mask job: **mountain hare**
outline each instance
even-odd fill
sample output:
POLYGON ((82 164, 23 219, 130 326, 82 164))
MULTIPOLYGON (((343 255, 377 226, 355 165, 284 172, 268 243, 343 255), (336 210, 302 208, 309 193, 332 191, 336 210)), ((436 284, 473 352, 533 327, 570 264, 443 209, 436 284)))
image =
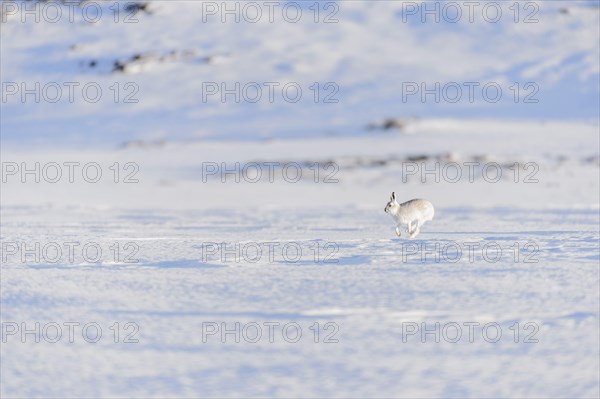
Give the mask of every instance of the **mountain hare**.
POLYGON ((407 225, 407 231, 409 235, 409 238, 414 238, 419 234, 420 228, 425 222, 433 219, 434 213, 434 207, 429 201, 422 199, 415 199, 399 204, 396 200, 395 192, 392 192, 391 197, 384 210, 385 212, 390 214, 396 222, 397 226, 395 230, 398 237, 402 236, 401 235, 400 229, 402 225, 407 225))

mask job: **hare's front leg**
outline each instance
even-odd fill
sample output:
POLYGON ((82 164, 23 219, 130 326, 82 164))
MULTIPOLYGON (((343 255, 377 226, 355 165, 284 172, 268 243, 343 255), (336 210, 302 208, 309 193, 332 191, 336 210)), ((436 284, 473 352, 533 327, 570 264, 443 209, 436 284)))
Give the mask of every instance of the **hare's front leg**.
POLYGON ((400 226, 397 226, 395 230, 397 236, 400 237, 401 235, 401 233, 400 226))

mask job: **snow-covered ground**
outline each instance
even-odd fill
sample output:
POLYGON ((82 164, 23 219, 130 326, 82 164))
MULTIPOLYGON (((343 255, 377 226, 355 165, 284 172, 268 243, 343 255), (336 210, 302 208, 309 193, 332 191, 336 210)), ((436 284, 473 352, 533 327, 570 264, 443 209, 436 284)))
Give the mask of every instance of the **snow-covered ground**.
MULTIPOLYGON (((1 397, 600 397, 600 141, 598 107, 598 8, 594 2, 536 2, 538 24, 513 24, 512 2, 501 3, 507 18, 500 23, 422 23, 401 13, 410 2, 321 2, 321 19, 337 6, 338 24, 312 24, 311 3, 302 3, 307 18, 295 25, 285 21, 229 24, 211 20, 202 24, 202 2, 161 1, 138 13, 139 22, 130 26, 112 23, 111 2, 102 5, 106 17, 97 23, 21 24, 13 11, 2 24, 2 82, 96 82, 110 94, 107 101, 20 102, 18 94, 2 101, 1 252, 1 397), (201 103, 201 82, 296 81, 306 89, 314 82, 338 82, 340 103, 201 103), (506 98, 498 103, 402 102, 402 82, 500 82, 506 98), (427 197, 437 210, 416 239, 396 238, 393 221, 383 210, 392 190, 402 200, 427 197), (110 85, 134 82, 140 87, 139 104, 113 102, 110 85), (537 82, 539 103, 513 103, 510 85, 537 82), (111 72, 117 59, 125 70, 111 72)), ((535 9, 521 2, 521 19, 535 9)))
POLYGON ((504 130, 506 142, 477 134, 482 126, 447 122, 444 130, 425 124, 409 137, 389 132, 368 137, 266 142, 202 142, 150 148, 129 147, 114 151, 3 152, 3 162, 20 170, 8 176, 2 192, 2 319, 6 331, 20 328, 2 344, 2 396, 170 396, 316 396, 367 397, 378 396, 595 397, 598 392, 598 336, 599 186, 596 126, 486 125, 489 131, 504 130), (431 199, 437 207, 435 220, 425 225, 418 239, 407 241, 394 236, 392 219, 382 211, 392 189, 403 199, 421 196, 431 199), (445 160, 405 161, 412 154, 437 154, 443 149, 457 149, 452 161, 461 166, 464 179, 455 183, 445 160), (138 164, 137 183, 114 183, 114 162, 138 164), (265 177, 254 183, 256 175, 214 174, 214 164, 235 170, 258 160, 265 177), (59 323, 64 337, 56 343, 35 342, 36 332, 22 336, 24 327, 34 329, 36 321, 55 338, 54 323, 59 323), (502 168, 503 178, 495 183, 495 168, 484 177, 473 167, 471 183, 466 162, 496 165, 519 163, 518 169, 502 168), (315 183, 311 162, 335 162, 339 169, 326 184, 324 169, 315 183), (95 161, 105 174, 98 184, 83 181, 82 166, 95 161), (104 334, 98 343, 88 343, 80 334, 85 323, 98 323, 104 334), (295 182, 294 168, 286 176, 276 165, 299 165, 306 178, 295 182), (21 167, 40 162, 40 184, 33 181, 35 174, 21 175, 21 167), (440 183, 435 183, 436 175, 405 174, 414 167, 440 173, 440 183), (60 165, 64 175, 58 183, 48 182, 54 175, 50 162, 60 165), (513 149, 510 136, 524 137, 524 148, 513 149), (66 162, 74 162, 73 183, 69 183, 66 162), (68 341, 68 322, 75 322, 73 344, 68 341), (462 148, 453 148, 457 133, 462 130, 462 148), (266 162, 273 162, 273 182, 269 182, 266 162), (134 333, 138 343, 122 343, 128 333, 134 333), (114 343, 115 321, 120 329, 119 343, 114 343), (466 154, 488 156, 475 162, 466 154), (295 341, 298 327, 303 335, 295 341))

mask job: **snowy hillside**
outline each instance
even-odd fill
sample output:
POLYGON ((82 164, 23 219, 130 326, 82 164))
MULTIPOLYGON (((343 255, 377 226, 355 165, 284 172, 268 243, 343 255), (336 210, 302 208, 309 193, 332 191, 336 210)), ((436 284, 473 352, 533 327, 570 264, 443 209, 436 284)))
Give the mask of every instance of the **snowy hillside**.
POLYGON ((133 15, 125 3, 88 1, 56 12, 53 8, 20 3, 18 7, 3 6, 2 42, 2 81, 18 84, 7 88, 4 101, 3 140, 38 142, 49 144, 118 144, 129 139, 274 138, 361 134, 367 125, 385 118, 433 117, 543 120, 550 119, 597 119, 599 79, 598 3, 594 1, 503 2, 483 2, 476 6, 458 3, 459 7, 430 3, 394 1, 315 1, 285 2, 247 7, 244 2, 234 2, 228 7, 209 1, 155 1, 133 15), (30 94, 21 102, 24 89, 35 90, 35 83, 40 83, 40 102, 30 94))

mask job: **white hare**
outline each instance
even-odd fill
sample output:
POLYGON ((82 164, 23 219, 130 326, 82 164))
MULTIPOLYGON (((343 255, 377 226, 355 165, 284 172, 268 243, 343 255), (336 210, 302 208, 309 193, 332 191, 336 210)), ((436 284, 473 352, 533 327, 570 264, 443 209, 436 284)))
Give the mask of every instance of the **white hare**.
POLYGON ((395 230, 398 237, 402 236, 400 229, 403 225, 407 225, 407 231, 409 235, 409 238, 414 238, 419 234, 420 228, 425 222, 433 219, 434 213, 434 208, 430 201, 422 199, 415 199, 399 204, 396 200, 395 192, 392 192, 390 200, 385 207, 384 211, 392 216, 397 225, 395 230))

